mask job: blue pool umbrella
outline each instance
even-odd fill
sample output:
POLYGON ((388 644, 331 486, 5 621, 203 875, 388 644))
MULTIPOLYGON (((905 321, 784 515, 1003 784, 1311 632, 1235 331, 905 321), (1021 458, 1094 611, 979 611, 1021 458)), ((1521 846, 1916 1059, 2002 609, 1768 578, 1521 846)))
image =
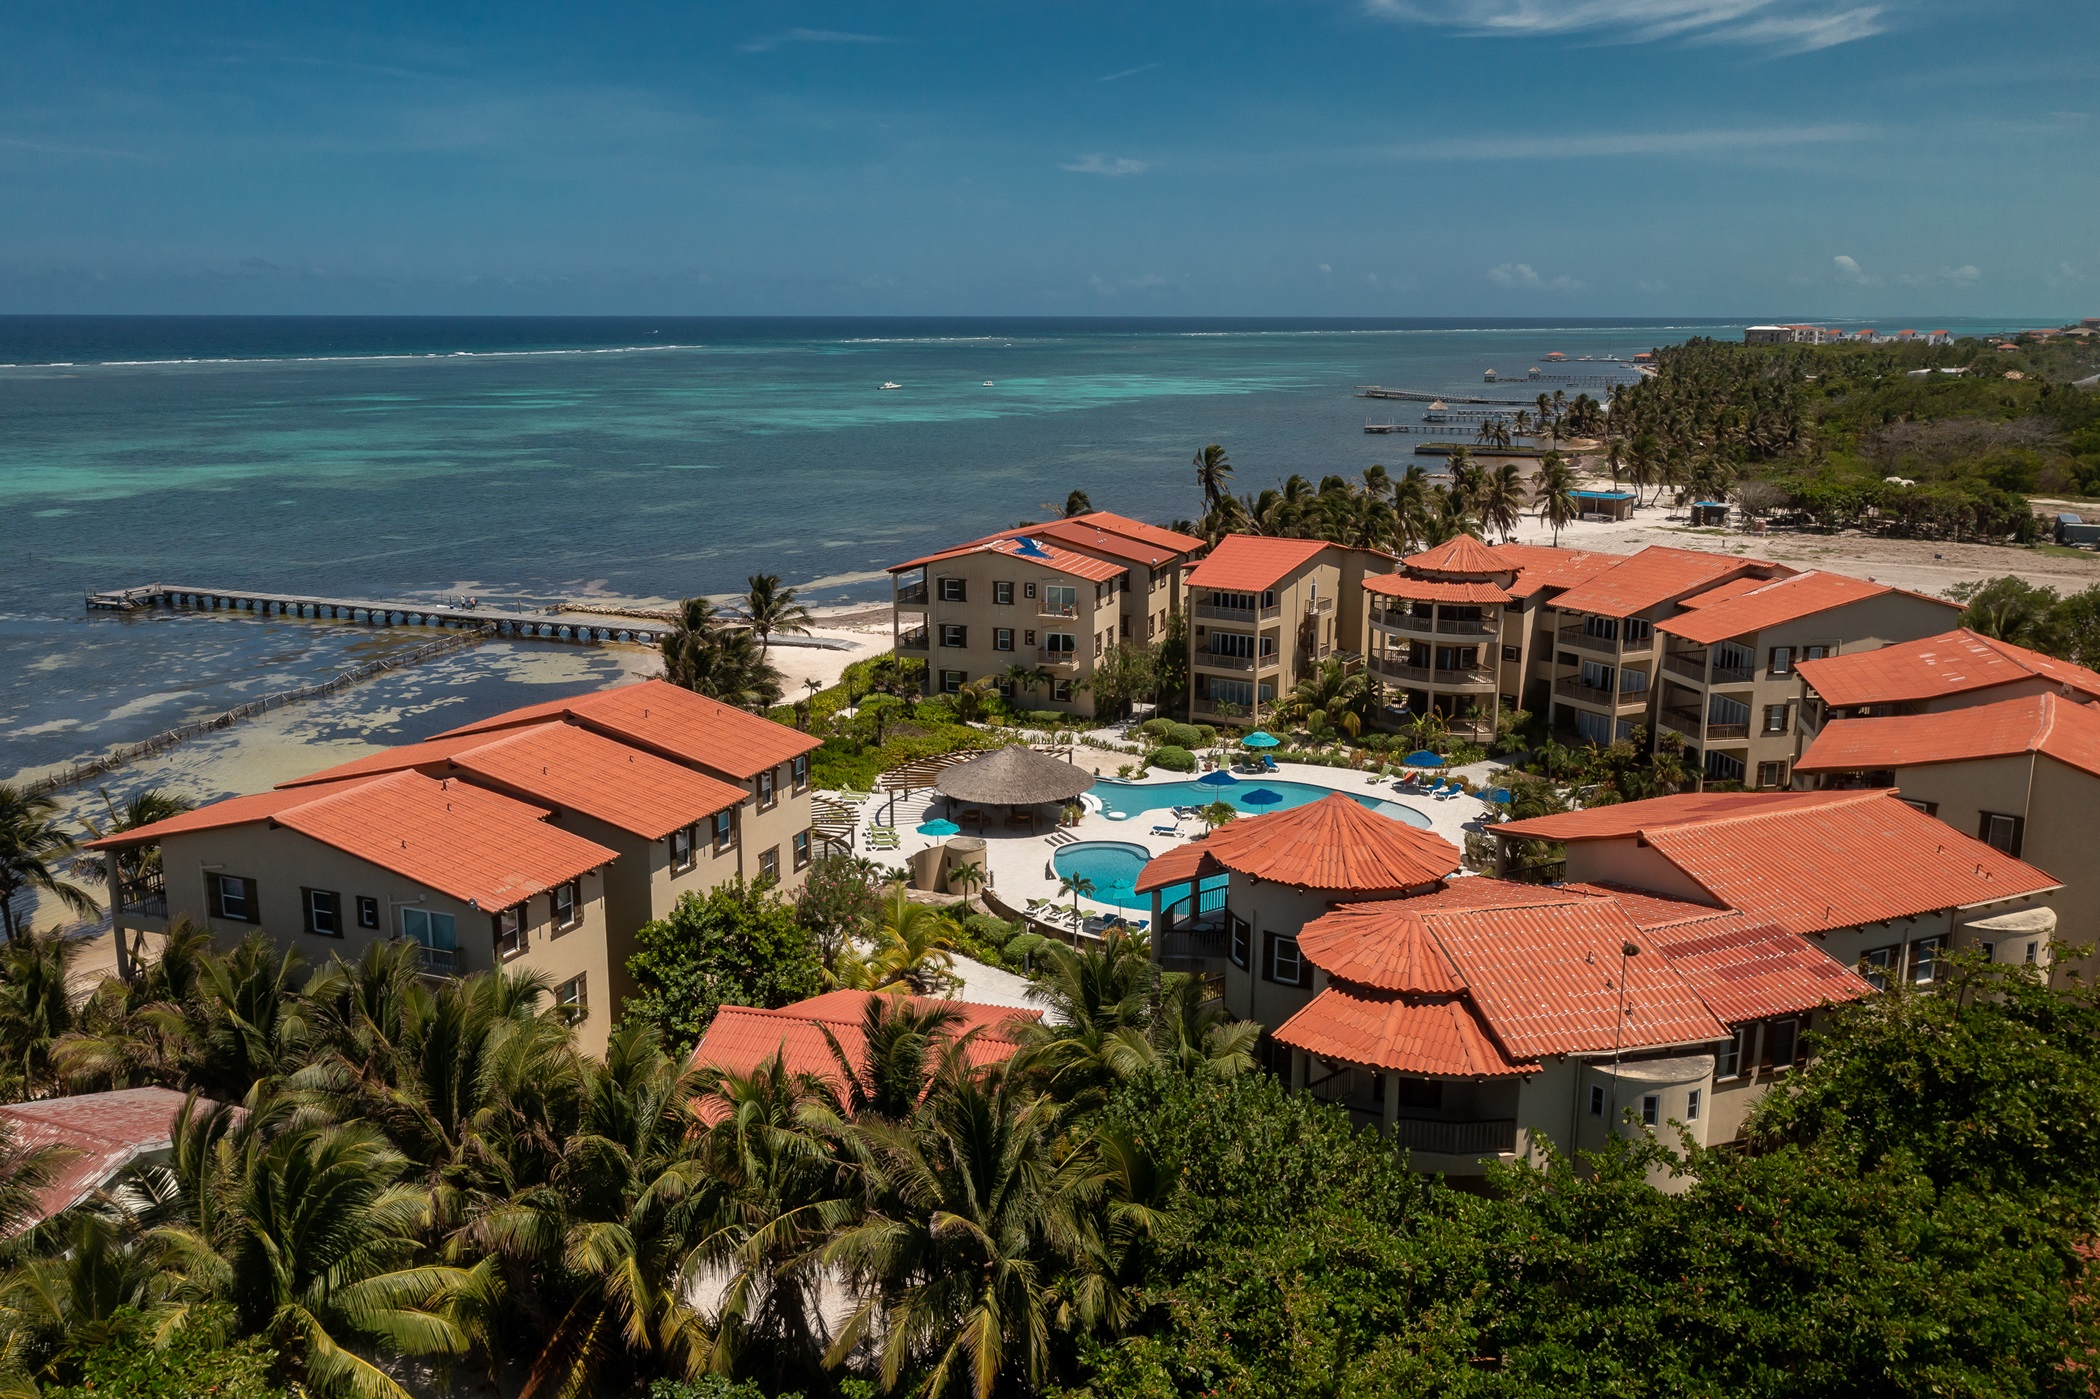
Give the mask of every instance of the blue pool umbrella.
POLYGON ((1244 737, 1241 742, 1244 747, 1255 749, 1265 749, 1279 746, 1281 741, 1274 736, 1265 732, 1255 732, 1244 737))
POLYGON ((920 825, 917 829, 920 834, 938 837, 946 837, 958 834, 961 829, 956 823, 943 819, 939 819, 920 825))
POLYGON ((1512 793, 1506 787, 1498 787, 1479 794, 1484 800, 1497 803, 1508 803, 1511 799, 1512 793))
POLYGON ((1267 788, 1257 788, 1238 799, 1244 804, 1256 806, 1274 805, 1286 799, 1282 795, 1267 788))
POLYGON ((1196 779, 1200 784, 1220 787, 1237 784, 1238 780, 1229 772, 1221 768, 1207 773, 1196 779))
POLYGON ((1445 758, 1431 750, 1424 749, 1408 754, 1403 761, 1406 766, 1418 768, 1439 768, 1445 765, 1445 758))

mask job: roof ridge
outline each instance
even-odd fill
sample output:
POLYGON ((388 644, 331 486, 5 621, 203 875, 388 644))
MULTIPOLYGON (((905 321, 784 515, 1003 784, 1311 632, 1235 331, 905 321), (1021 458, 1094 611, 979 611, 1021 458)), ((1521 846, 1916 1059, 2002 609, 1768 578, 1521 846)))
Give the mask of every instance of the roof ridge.
POLYGON ((1637 828, 1637 834, 1646 839, 1650 831, 1664 832, 1692 827, 1706 828, 1740 823, 1798 809, 1842 807, 1884 795, 1892 789, 1886 788, 1864 788, 1850 791, 1805 793, 1822 799, 1811 802, 1795 802, 1779 801, 1746 805, 1740 812, 1723 815, 1705 815, 1687 816, 1637 828))

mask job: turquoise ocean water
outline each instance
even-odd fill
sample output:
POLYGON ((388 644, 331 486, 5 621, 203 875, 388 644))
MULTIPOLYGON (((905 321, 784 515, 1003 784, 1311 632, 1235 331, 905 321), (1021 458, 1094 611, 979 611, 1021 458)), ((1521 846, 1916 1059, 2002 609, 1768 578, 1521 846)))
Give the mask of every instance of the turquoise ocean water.
MULTIPOLYGON (((1694 335, 1738 336, 1737 324, 1470 325, 1442 322, 1193 322, 0 318, 0 509, 8 539, 0 583, 0 776, 84 756, 428 638, 328 623, 179 615, 127 618, 86 613, 83 592, 156 580, 383 598, 477 597, 528 606, 595 595, 653 598, 736 591, 750 572, 776 572, 821 604, 887 596, 882 568, 930 547, 1046 515, 1078 487, 1100 506, 1159 521, 1197 512, 1190 456, 1207 441, 1226 444, 1245 490, 1283 477, 1408 465, 1415 437, 1365 435, 1364 424, 1412 415, 1352 396, 1363 383, 1478 394, 1485 368, 1520 378, 1545 355, 1620 357, 1694 335)), ((413 695, 446 687, 451 722, 610 677, 611 658, 580 653, 549 674, 506 645, 356 688, 355 725, 381 741, 420 736, 413 695)))

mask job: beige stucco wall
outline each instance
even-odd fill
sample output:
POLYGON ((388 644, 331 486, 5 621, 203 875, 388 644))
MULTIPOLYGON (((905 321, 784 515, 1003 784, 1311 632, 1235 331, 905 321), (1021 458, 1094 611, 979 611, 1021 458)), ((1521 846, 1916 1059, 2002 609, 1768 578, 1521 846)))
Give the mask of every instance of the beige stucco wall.
MULTIPOLYGON (((983 552, 926 565, 928 598, 923 608, 928 630, 928 649, 898 654, 927 661, 927 693, 940 693, 942 670, 964 670, 969 681, 999 675, 1016 663, 1032 668, 1042 664, 1038 652, 1048 631, 1073 634, 1077 667, 1051 670, 1057 680, 1076 680, 1093 675, 1096 657, 1117 639, 1125 606, 1134 611, 1156 592, 1126 593, 1128 573, 1101 584, 1002 554, 983 552), (1055 585, 1075 588, 1077 615, 1070 618, 1042 616, 1046 588, 1055 585), (940 601, 939 578, 964 579, 966 596, 963 602, 940 601), (967 628, 964 647, 943 647, 940 634, 942 624, 961 624, 967 628), (1012 583, 1013 603, 994 603, 994 583, 1012 583), (1002 628, 1012 629, 1013 650, 995 650, 995 631, 1002 628), (1025 595, 1030 584, 1037 589, 1034 599, 1025 595)), ((1015 699, 1025 707, 1063 710, 1091 716, 1092 698, 1083 690, 1068 701, 1055 701, 1048 686, 1031 695, 1024 692, 1015 699)), ((900 606, 900 612, 918 613, 921 605, 900 606)))

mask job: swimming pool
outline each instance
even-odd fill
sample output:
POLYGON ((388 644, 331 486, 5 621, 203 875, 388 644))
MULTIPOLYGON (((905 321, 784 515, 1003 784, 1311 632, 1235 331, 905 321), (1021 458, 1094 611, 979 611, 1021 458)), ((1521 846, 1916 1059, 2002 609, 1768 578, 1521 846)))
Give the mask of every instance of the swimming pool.
MULTIPOLYGON (((1134 882, 1151 856, 1143 846, 1118 842, 1081 842, 1057 848, 1053 855, 1053 867, 1060 876, 1079 875, 1094 885, 1094 893, 1082 896, 1121 909, 1150 912, 1151 892, 1141 894, 1134 891, 1134 882)), ((1183 883, 1162 889, 1162 908, 1170 908, 1190 897, 1190 885, 1183 883)), ((1221 874, 1206 877, 1200 882, 1206 893, 1223 890, 1228 876, 1221 874)))
MULTIPOLYGON (((1089 793, 1099 799, 1104 812, 1117 817, 1129 817, 1148 810, 1188 806, 1204 806, 1223 799, 1245 814, 1256 815, 1303 806, 1329 794, 1330 789, 1309 784, 1259 777, 1245 777, 1230 786, 1217 787, 1190 780, 1165 783, 1133 783, 1105 778, 1097 781, 1089 793), (1246 795, 1265 789, 1281 797, 1283 801, 1267 804, 1247 804, 1246 795)), ((1404 804, 1354 792, 1341 793, 1378 814, 1426 829, 1433 824, 1427 815, 1404 804)))

